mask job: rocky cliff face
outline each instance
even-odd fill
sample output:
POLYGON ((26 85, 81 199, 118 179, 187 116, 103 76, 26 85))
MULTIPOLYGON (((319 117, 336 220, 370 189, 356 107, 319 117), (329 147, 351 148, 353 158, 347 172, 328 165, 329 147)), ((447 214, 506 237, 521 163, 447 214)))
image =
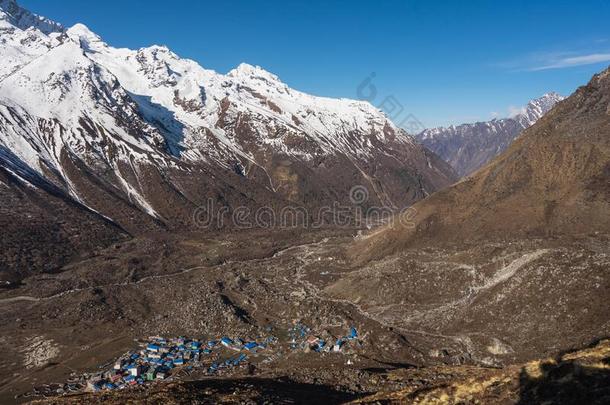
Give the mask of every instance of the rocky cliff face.
POLYGON ((539 98, 530 101, 524 109, 513 117, 456 126, 427 129, 415 136, 418 141, 435 152, 451 165, 461 176, 466 176, 477 170, 506 149, 521 133, 525 129, 529 127, 554 107, 557 102, 564 98, 556 93, 548 93, 539 98))

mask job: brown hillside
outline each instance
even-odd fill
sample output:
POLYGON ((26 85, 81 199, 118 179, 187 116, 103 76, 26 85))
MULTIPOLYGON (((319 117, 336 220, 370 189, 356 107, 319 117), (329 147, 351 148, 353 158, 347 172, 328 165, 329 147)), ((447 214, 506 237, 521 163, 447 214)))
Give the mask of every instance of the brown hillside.
POLYGON ((408 225, 396 221, 393 225, 374 232, 359 242, 357 247, 361 257, 366 259, 391 253, 406 246, 433 240, 440 242, 491 239, 499 240, 535 236, 561 236, 610 231, 610 124, 610 69, 606 69, 557 106, 513 143, 508 150, 489 164, 461 182, 414 205, 417 213, 414 224, 408 225))

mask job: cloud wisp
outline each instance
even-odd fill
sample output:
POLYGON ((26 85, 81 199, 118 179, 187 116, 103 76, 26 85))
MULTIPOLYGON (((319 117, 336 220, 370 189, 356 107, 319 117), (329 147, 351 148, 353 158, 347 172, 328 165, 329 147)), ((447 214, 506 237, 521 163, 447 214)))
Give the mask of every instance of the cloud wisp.
POLYGON ((559 69, 565 69, 610 62, 610 38, 598 38, 598 39, 583 41, 573 41, 569 43, 554 47, 554 49, 540 50, 517 56, 515 58, 494 64, 495 66, 517 72, 532 72, 559 69))
POLYGON ((610 53, 593 53, 584 55, 565 57, 546 61, 546 63, 540 65, 528 68, 529 71, 539 71, 553 69, 560 69, 593 64, 606 62, 610 62, 610 53))

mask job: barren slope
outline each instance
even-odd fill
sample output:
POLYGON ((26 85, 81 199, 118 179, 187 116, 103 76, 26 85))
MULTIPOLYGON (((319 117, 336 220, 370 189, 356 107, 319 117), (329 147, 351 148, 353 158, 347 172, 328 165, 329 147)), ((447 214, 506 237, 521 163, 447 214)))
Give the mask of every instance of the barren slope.
POLYGON ((437 193, 415 205, 417 211, 414 226, 405 226, 398 222, 387 228, 376 231, 356 245, 363 258, 379 257, 412 244, 466 240, 495 239, 499 240, 533 236, 551 236, 605 233, 610 231, 610 121, 610 70, 605 70, 558 105, 514 142, 506 152, 468 178, 447 189, 437 193))

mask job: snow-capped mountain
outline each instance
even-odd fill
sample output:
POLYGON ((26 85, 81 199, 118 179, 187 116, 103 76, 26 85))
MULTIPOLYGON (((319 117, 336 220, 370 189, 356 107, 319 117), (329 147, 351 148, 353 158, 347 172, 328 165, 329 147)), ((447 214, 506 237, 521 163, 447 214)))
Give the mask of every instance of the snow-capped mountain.
POLYGON ((495 119, 490 121, 427 129, 415 136, 418 141, 439 155, 455 169, 460 176, 466 176, 481 167, 506 149, 515 138, 525 129, 531 126, 545 114, 553 108, 555 104, 565 98, 556 93, 552 92, 530 101, 519 113, 509 118, 495 119))
POLYGON ((369 189, 369 205, 404 207, 454 181, 455 172, 438 157, 420 145, 368 102, 317 97, 294 90, 263 68, 242 64, 225 75, 202 67, 192 60, 183 59, 162 45, 134 50, 113 48, 82 24, 67 28, 23 9, 13 0, 0 0, 0 148, 7 153, 0 156, 0 168, 6 172, 6 187, 51 185, 65 193, 65 197, 130 231, 160 227, 192 227, 192 211, 210 199, 231 210, 243 205, 253 209, 262 205, 319 207, 337 202, 349 202, 349 190, 356 184, 369 189))

